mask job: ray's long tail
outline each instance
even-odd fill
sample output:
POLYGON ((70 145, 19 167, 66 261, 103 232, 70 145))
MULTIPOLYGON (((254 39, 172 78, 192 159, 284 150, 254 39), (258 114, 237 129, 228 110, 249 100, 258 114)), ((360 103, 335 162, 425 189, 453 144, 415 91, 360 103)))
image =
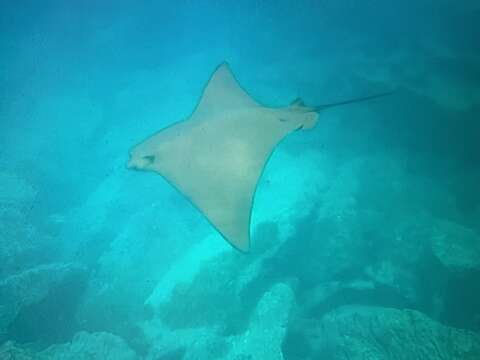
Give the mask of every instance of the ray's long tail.
POLYGON ((390 95, 394 93, 394 91, 389 91, 391 92, 387 92, 369 96, 356 98, 344 101, 326 104, 321 105, 317 106, 314 107, 314 111, 318 112, 325 109, 333 107, 345 105, 353 103, 361 102, 378 98, 390 95))

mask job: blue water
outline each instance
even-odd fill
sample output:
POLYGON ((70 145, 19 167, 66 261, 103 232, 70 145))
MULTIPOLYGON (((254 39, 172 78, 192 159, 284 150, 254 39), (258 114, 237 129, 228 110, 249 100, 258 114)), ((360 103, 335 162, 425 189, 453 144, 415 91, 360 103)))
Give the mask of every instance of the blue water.
MULTIPOLYGON (((463 358, 479 358, 480 302, 480 152, 478 147, 480 100, 480 6, 477 1, 332 1, 328 0, 268 1, 0 1, 0 358, 25 351, 34 356, 87 358, 89 350, 99 359, 263 359, 268 352, 272 359, 346 358, 347 354, 315 337, 334 311, 365 306, 386 320, 378 327, 395 332, 385 309, 417 310, 437 326, 466 330, 473 347, 463 358), (254 203, 251 228, 252 248, 246 256, 232 249, 189 202, 157 174, 126 169, 130 149, 150 135, 192 113, 213 70, 226 60, 244 89, 258 102, 272 107, 285 106, 298 96, 311 106, 394 90, 392 96, 322 112, 314 130, 294 132, 276 148, 259 182, 254 203), (119 338, 91 340, 100 331, 119 338), (112 348, 109 356, 98 352, 104 341, 112 348), (262 329, 282 329, 267 336, 257 329, 262 329), (83 352, 69 343, 87 343, 83 352), (264 351, 266 344, 277 344, 276 350, 264 351)), ((383 344, 385 358, 398 359, 395 346, 383 344)), ((353 359, 361 353, 355 346, 344 343, 353 359)), ((371 339, 352 332, 351 338, 371 339)))

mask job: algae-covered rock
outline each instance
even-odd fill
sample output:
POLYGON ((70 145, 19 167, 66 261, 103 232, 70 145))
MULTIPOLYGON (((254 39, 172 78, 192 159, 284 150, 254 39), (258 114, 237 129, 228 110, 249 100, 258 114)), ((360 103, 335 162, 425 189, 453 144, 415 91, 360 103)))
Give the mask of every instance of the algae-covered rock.
POLYGON ((134 360, 139 359, 135 353, 122 338, 106 332, 89 333, 85 332, 78 332, 70 343, 54 345, 43 351, 39 354, 39 358, 46 359, 79 360, 101 359, 102 360, 134 360))
POLYGON ((147 357, 148 360, 167 359, 202 360, 220 359, 225 360, 259 359, 266 360, 281 360, 283 356, 281 347, 286 333, 287 324, 294 299, 293 291, 289 286, 283 283, 277 283, 261 297, 251 315, 247 329, 242 334, 231 336, 222 335, 223 331, 219 325, 213 325, 209 327, 198 328, 188 328, 172 330, 167 328, 160 322, 151 322, 149 326, 156 327, 152 331, 146 328, 146 333, 157 332, 157 338, 152 341, 153 346, 147 357))
MULTIPOLYGON (((75 286, 75 283, 81 282, 85 282, 87 277, 86 269, 79 265, 71 263, 64 264, 58 263, 56 264, 42 265, 8 277, 0 282, 0 334, 6 332, 9 326, 23 309, 43 301, 49 294, 52 289, 65 285, 70 285, 75 286)), ((59 306, 64 304, 60 300, 56 299, 59 306)), ((68 286, 64 289, 68 290, 68 286)))
POLYGON ((52 241, 46 234, 42 234, 34 224, 30 216, 32 206, 34 205, 37 194, 36 188, 20 176, 14 173, 2 171, 0 167, 0 279, 4 278, 12 274, 38 264, 48 256, 48 249, 49 245, 52 241))
MULTIPOLYGON (((228 344, 226 339, 216 334, 215 328, 200 328, 184 329, 172 331, 162 328, 162 325, 157 323, 156 325, 151 325, 160 327, 161 335, 154 342, 146 358, 147 360, 168 359, 197 360, 206 360, 223 359, 228 350, 228 344)), ((156 329, 157 333, 160 330, 156 329)))
POLYGON ((5 360, 35 360, 35 359, 39 360, 39 357, 31 350, 23 347, 19 345, 12 341, 7 341, 0 346, 0 359, 5 360))
POLYGON ((434 321, 422 313, 412 310, 400 310, 388 308, 348 306, 339 308, 325 315, 318 326, 316 334, 309 339, 316 358, 335 360, 386 360, 390 359, 401 360, 435 360, 439 359, 452 360, 475 360, 480 358, 480 335, 470 331, 448 327, 434 321))
POLYGON ((480 270, 480 236, 470 229, 455 223, 446 221, 442 221, 435 227, 431 244, 433 253, 438 260, 449 270, 455 272, 461 272, 473 270, 480 270))
POLYGON ((0 359, 5 360, 88 360, 96 359, 103 360, 135 360, 139 359, 133 350, 129 348, 125 341, 119 337, 109 333, 103 332, 94 333, 80 332, 74 336, 73 341, 63 344, 59 344, 53 345, 42 351, 37 351, 32 349, 25 345, 16 344, 15 342, 9 341, 0 346, 0 359))
POLYGON ((231 339, 231 350, 226 359, 233 360, 253 359, 274 360, 279 360, 284 359, 281 347, 285 336, 288 321, 294 298, 293 290, 287 285, 283 283, 278 283, 271 288, 260 300, 250 320, 250 325, 245 333, 231 339))
POLYGON ((155 311, 155 314, 170 330, 209 327, 215 327, 222 330, 224 335, 238 334, 245 328, 247 320, 255 305, 266 290, 271 287, 273 282, 269 276, 265 275, 264 264, 276 249, 275 245, 270 246, 277 238, 276 227, 272 224, 262 224, 256 228, 255 238, 257 253, 247 256, 228 250, 213 255, 198 265, 195 255, 181 262, 177 268, 181 273, 175 271, 162 282, 164 295, 159 297, 160 286, 156 294, 148 299, 148 307, 155 311))

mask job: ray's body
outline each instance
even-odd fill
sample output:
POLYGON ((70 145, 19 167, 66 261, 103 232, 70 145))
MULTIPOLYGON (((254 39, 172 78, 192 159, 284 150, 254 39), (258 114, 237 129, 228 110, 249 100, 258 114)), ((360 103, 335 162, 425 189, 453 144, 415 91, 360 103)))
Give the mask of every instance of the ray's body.
POLYGON ((250 243, 250 218, 256 186, 269 157, 278 143, 287 135, 297 129, 314 127, 317 121, 319 111, 329 107, 374 98, 385 94, 315 107, 304 106, 301 100, 297 100, 287 107, 279 108, 271 108, 263 106, 254 101, 240 86, 230 70, 227 63, 223 63, 215 71, 208 83, 198 105, 190 117, 174 124, 160 131, 133 148, 130 153, 129 167, 138 170, 154 171, 160 174, 194 204, 231 245, 242 251, 248 251, 250 243))

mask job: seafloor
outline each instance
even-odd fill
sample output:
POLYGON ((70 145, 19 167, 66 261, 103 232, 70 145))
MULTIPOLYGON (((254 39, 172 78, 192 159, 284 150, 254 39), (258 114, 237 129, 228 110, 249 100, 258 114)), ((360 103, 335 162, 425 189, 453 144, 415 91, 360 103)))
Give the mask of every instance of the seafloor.
POLYGON ((2 5, 0 137, 0 359, 211 360, 311 360, 480 360, 480 121, 480 7, 477 2, 421 1, 417 2, 363 2, 299 1, 224 3, 211 1, 208 10, 195 2, 179 1, 168 7, 163 2, 144 4, 141 11, 133 5, 76 5, 54 2, 44 8, 32 1, 32 8, 2 5), (325 111, 314 130, 296 132, 279 145, 265 170, 256 193, 252 219, 252 248, 248 255, 233 250, 195 209, 160 176, 126 170, 129 148, 157 130, 188 115, 195 107, 204 85, 216 65, 226 59, 249 94, 264 104, 280 106, 301 95, 307 104, 318 104, 395 89, 390 97, 325 111))

